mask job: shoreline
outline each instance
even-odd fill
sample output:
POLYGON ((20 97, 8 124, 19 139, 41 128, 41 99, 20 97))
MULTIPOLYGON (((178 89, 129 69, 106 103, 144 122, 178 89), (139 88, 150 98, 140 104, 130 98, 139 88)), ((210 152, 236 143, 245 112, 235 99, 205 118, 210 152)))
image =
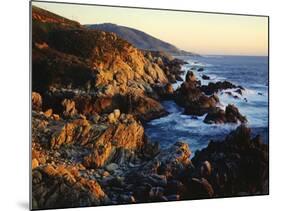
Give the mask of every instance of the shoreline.
MULTIPOLYGON (((165 107, 167 111, 172 110, 168 116, 161 117, 157 120, 152 120, 145 124, 145 128, 149 130, 157 130, 157 126, 154 125, 158 125, 160 131, 164 124, 161 124, 161 118, 163 121, 169 127, 169 119, 171 119, 170 122, 173 122, 172 118, 167 117, 170 115, 176 118, 182 119, 184 121, 189 119, 198 122, 198 120, 193 120, 192 116, 187 116, 185 120, 181 117, 182 111, 175 107, 176 105, 173 106, 174 102, 173 100, 162 100, 160 103, 165 107), (173 112, 180 113, 173 115, 173 112), (174 107, 174 109, 169 108, 174 107)), ((191 58, 191 60, 188 60, 189 57, 178 57, 177 58, 185 59, 184 61, 190 64, 184 65, 183 64, 182 69, 185 72, 181 75, 184 79, 186 72, 191 69, 195 66, 199 69, 201 67, 205 69, 203 73, 209 75, 210 75, 208 70, 210 65, 213 66, 212 64, 205 65, 199 58, 191 58), (197 60, 198 62, 193 63, 197 60)), ((251 128, 253 127, 254 134, 259 135, 260 131, 263 138, 265 144, 268 144, 268 128, 266 125, 262 126, 262 125, 258 126, 252 125, 252 122, 250 122, 246 125, 251 128)), ((240 125, 233 124, 235 125, 222 124, 224 125, 218 125, 218 127, 225 128, 233 128, 228 130, 228 132, 224 132, 225 135, 240 125)), ((247 88, 246 87, 244 95, 249 95, 245 93, 248 93, 256 94, 260 91, 247 88)), ((237 96, 235 89, 229 90, 223 90, 218 93, 218 95, 222 95, 225 91, 227 93, 230 91, 232 92, 233 96, 237 96)), ((179 88, 182 82, 178 82, 173 85, 174 89, 179 88)), ((236 99, 225 99, 231 103, 237 101, 236 99)), ((186 126, 186 130, 193 129, 193 124, 190 124, 190 127, 186 126)), ((207 127, 202 122, 202 124, 196 123, 200 127, 207 127)), ((214 81, 214 80, 208 80, 204 83, 207 84, 214 81)), ((155 138, 152 131, 150 135, 151 139, 155 138)), ((173 142, 169 143, 165 141, 165 144, 171 145, 173 142)), ((206 138, 205 140, 206 144, 210 138, 206 138)), ((199 142, 203 145, 202 137, 199 142)), ((197 78, 199 72, 195 71, 197 78)), ((202 149, 204 147, 198 147, 198 149, 202 149)), ((217 133, 221 133, 219 129, 217 133)), ((179 137, 178 140, 183 139, 179 137)), ((182 133, 180 130, 178 133, 182 133)), ((156 138, 159 142, 159 138, 156 138)), ((201 85, 202 83, 202 77, 201 80, 201 85)), ((228 79, 223 79, 228 81, 228 79)), ((159 135, 159 136, 161 140, 161 136, 159 135)), ((187 137, 189 140, 188 134, 187 137)), ((237 108, 241 109, 240 107, 237 108)), ((174 132, 177 133, 177 131, 174 132)))
MULTIPOLYGON (((186 71, 187 75, 181 76, 184 72, 181 67, 189 63, 162 52, 139 50, 113 33, 87 29, 78 23, 71 21, 39 8, 33 8, 32 19, 33 32, 32 37, 32 158, 32 208, 36 209, 123 204, 197 199, 262 194, 268 194, 268 145, 264 144, 259 136, 251 137, 251 129, 246 127, 247 118, 234 104, 228 104, 224 107, 220 106, 222 97, 216 94, 223 90, 234 89, 239 96, 243 97, 244 87, 227 81, 219 81, 202 84, 195 73, 204 71, 204 67, 197 67, 186 71), (189 144, 177 140, 164 150, 158 143, 154 142, 147 136, 144 124, 167 117, 168 112, 161 100, 171 100, 183 110, 182 114, 200 120, 202 124, 209 125, 242 124, 216 142, 212 141, 199 151, 193 151, 189 144), (172 86, 179 81, 181 85, 176 89, 172 86), (78 46, 70 44, 75 42, 78 46)), ((175 122, 174 126, 181 126, 181 122, 175 122)), ((164 137, 172 139, 171 134, 164 137)), ((174 132, 165 127, 168 132, 174 132)))

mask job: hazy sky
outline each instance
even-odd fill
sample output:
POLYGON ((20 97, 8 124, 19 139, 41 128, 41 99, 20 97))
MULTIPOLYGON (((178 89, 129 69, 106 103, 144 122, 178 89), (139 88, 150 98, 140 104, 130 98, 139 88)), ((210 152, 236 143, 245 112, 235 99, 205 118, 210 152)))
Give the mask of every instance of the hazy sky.
POLYGON ((267 55, 268 49, 268 19, 264 17, 229 15, 214 14, 187 12, 152 10, 126 8, 108 7, 83 5, 79 5, 56 3, 50 3, 34 2, 32 4, 70 19, 75 20, 83 24, 109 23, 113 23, 138 29, 164 41, 171 43, 181 49, 202 54, 231 55, 267 55))

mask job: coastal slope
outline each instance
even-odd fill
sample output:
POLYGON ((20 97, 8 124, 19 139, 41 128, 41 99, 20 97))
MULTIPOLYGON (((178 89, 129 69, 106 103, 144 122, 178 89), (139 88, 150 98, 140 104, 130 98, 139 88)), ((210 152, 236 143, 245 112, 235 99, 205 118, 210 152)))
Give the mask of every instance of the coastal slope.
POLYGON ((86 26, 87 28, 100 30, 108 32, 113 32, 115 33, 122 38, 133 44, 136 48, 152 51, 163 51, 169 53, 173 55, 184 56, 199 56, 198 54, 182 50, 171 44, 154 37, 142 31, 132 28, 110 23, 105 23, 101 24, 87 24, 86 26))

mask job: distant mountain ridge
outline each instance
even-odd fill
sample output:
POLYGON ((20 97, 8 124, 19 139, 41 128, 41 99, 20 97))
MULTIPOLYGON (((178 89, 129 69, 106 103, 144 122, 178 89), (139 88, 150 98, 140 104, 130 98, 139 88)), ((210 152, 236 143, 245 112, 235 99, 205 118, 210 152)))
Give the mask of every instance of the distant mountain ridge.
POLYGON ((113 32, 115 33, 122 38, 126 40, 132 44, 136 47, 140 49, 154 51, 164 51, 174 55, 191 56, 200 56, 197 54, 178 49, 177 47, 167 42, 163 41, 148 34, 142 31, 132 28, 119 25, 110 23, 104 23, 102 24, 89 24, 85 25, 87 28, 105 31, 108 32, 113 32))

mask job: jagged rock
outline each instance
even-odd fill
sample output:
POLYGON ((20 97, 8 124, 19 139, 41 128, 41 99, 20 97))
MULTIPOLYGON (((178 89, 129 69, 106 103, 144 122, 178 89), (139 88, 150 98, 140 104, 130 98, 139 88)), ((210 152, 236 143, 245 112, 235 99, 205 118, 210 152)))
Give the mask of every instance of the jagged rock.
POLYGON ((183 73, 181 69, 181 66, 186 63, 182 60, 175 58, 171 55, 165 52, 158 51, 154 51, 148 52, 150 51, 144 51, 144 53, 145 57, 149 59, 151 61, 156 62, 159 67, 163 70, 168 79, 169 83, 175 83, 178 81, 182 81, 181 74, 183 73))
POLYGON ((48 109, 48 110, 44 112, 44 115, 47 117, 51 117, 53 113, 53 110, 52 109, 48 109))
POLYGON ((165 188, 159 187, 155 187, 151 188, 151 189, 149 193, 149 196, 151 201, 163 201, 164 189, 165 188))
POLYGON ((214 109, 219 102, 219 98, 215 95, 210 96, 206 96, 200 89, 200 84, 196 79, 195 75, 192 71, 188 71, 187 75, 186 76, 186 82, 182 83, 181 87, 176 90, 175 99, 176 103, 181 106, 185 108, 185 112, 184 113, 188 115, 195 115, 200 116, 204 114, 209 112, 210 110, 214 109))
POLYGON ((203 74, 202 77, 203 80, 210 80, 210 77, 206 75, 203 74))
POLYGON ((242 91, 242 90, 243 89, 239 88, 235 90, 235 92, 241 95, 243 94, 242 91))
POLYGON ((161 104, 155 100, 144 95, 135 95, 132 93, 127 96, 128 108, 129 113, 131 113, 141 120, 146 121, 147 121, 164 116, 168 114, 167 112, 161 104))
POLYGON ((116 125, 110 125, 99 137, 95 142, 90 155, 84 158, 84 165, 87 167, 99 167, 109 162, 114 162, 114 156, 118 151, 122 149, 127 150, 132 152, 140 150, 144 143, 144 130, 142 126, 138 122, 133 119, 133 117, 128 115, 129 122, 125 123, 119 123, 116 125))
MULTIPOLYGON (((191 70, 187 73, 186 80, 178 90, 174 91, 171 83, 181 80, 183 61, 161 52, 141 51, 112 33, 100 31, 88 30, 76 23, 47 12, 35 10, 33 17, 34 30, 32 47, 33 67, 33 87, 37 92, 32 93, 32 209, 40 209, 128 203, 216 197, 239 195, 243 193, 268 193, 268 149, 258 137, 251 139, 247 128, 242 127, 219 143, 210 142, 207 148, 196 154, 191 162, 191 151, 186 143, 178 142, 165 149, 161 149, 158 143, 154 143, 147 138, 140 120, 147 121, 167 114, 158 99, 175 99, 178 104, 185 107, 185 114, 200 115, 214 111, 220 113, 215 121, 241 122, 245 120, 236 107, 229 105, 223 113, 216 107, 219 101, 216 95, 206 96, 223 89, 235 88, 230 82, 224 82, 202 86, 191 70), (48 23, 47 29, 43 23, 48 23), (69 45, 75 42, 79 45, 69 45)), ((238 95, 243 88, 235 85, 238 95)))
POLYGON ((169 99, 173 99, 174 97, 174 89, 172 85, 172 84, 168 83, 170 84, 163 85, 165 86, 159 85, 153 86, 153 88, 157 94, 157 96, 161 99, 165 100, 169 99))
POLYGON ((195 82, 196 81, 196 77, 194 73, 192 71, 188 71, 186 74, 186 78, 185 81, 188 82, 195 82))
POLYGON ((33 173, 32 184, 33 182, 33 190, 32 194, 34 204, 38 207, 32 207, 35 208, 61 208, 83 206, 92 206, 106 204, 107 200, 107 196, 103 191, 97 181, 84 178, 79 175, 79 169, 75 167, 59 165, 60 166, 52 165, 48 165, 43 168, 37 168, 33 173))
POLYGON ((229 104, 226 108, 225 111, 219 108, 212 109, 205 118, 204 121, 204 122, 209 124, 216 123, 214 124, 229 123, 239 123, 237 122, 243 123, 247 122, 247 121, 246 117, 241 115, 238 109, 233 105, 229 104))
POLYGON ((75 102, 73 101, 68 99, 64 99, 62 102, 62 105, 64 109, 63 114, 63 115, 67 117, 71 117, 76 114, 77 114, 77 111, 75 107, 75 102))
POLYGON ((259 137, 251 138, 251 130, 242 125, 232 132, 222 141, 210 142, 207 148, 197 152, 192 160, 193 164, 199 167, 201 163, 207 160, 211 163, 212 169, 211 173, 208 177, 208 179, 213 188, 216 195, 221 196, 237 196, 240 192, 244 192, 244 195, 257 194, 268 194, 268 181, 269 177, 268 170, 268 145, 262 143, 259 137))
POLYGON ((42 98, 40 94, 36 92, 32 92, 32 110, 39 111, 41 111, 42 107, 42 98))
POLYGON ((202 165, 200 170, 201 172, 201 176, 206 178, 210 176, 212 172, 212 168, 210 162, 208 161, 204 161, 202 165))
POLYGON ((107 118, 108 118, 109 123, 115 123, 116 121, 116 119, 114 113, 110 113, 107 118))
POLYGON ((167 84, 165 87, 166 93, 169 94, 173 94, 174 93, 174 89, 172 85, 171 84, 167 84))
POLYGON ((211 95, 218 92, 219 91, 227 89, 239 88, 243 90, 244 90, 244 88, 240 86, 237 86, 233 84, 232 83, 227 81, 223 81, 223 82, 220 81, 215 83, 211 82, 207 85, 204 85, 200 87, 200 90, 206 94, 209 95, 211 95))
POLYGON ((192 178, 190 185, 191 193, 191 197, 194 198, 209 198, 213 197, 214 193, 214 191, 212 185, 204 178, 199 179, 197 178, 192 178))
POLYGON ((35 158, 33 159, 32 160, 32 169, 33 169, 39 166, 39 163, 37 159, 35 158))

